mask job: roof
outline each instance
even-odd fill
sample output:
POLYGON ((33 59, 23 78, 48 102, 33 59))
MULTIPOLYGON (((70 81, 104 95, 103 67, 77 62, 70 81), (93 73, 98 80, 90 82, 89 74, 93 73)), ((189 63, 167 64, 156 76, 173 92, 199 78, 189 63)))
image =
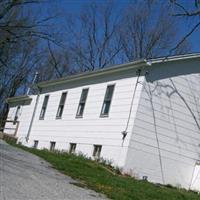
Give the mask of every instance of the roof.
POLYGON ((119 65, 117 65, 105 68, 92 71, 81 73, 74 75, 68 76, 54 80, 46 81, 38 83, 37 86, 40 88, 42 88, 59 84, 80 80, 86 78, 101 76, 106 74, 110 74, 115 72, 119 72, 131 69, 136 68, 143 66, 144 66, 147 64, 146 60, 142 59, 144 60, 140 60, 123 64, 119 65))
POLYGON ((27 95, 20 95, 22 96, 18 96, 9 98, 6 99, 7 103, 10 103, 8 104, 17 102, 21 101, 25 101, 33 99, 29 96, 27 95))
MULTIPOLYGON (((186 54, 182 55, 170 56, 163 57, 152 59, 147 59, 149 60, 144 59, 136 61, 118 65, 113 66, 93 71, 81 73, 80 74, 68 76, 54 80, 46 81, 38 83, 37 85, 39 88, 43 88, 47 87, 64 83, 68 83, 70 82, 88 78, 100 76, 107 74, 111 74, 115 72, 120 72, 132 69, 137 68, 148 66, 152 66, 151 65, 160 63, 176 61, 185 60, 195 59, 200 58, 200 53, 194 53, 192 54, 186 54)), ((31 99, 29 96, 25 95, 22 96, 14 97, 7 99, 7 103, 21 101, 31 99)))
POLYGON ((39 88, 43 88, 59 84, 71 82, 73 81, 82 79, 87 78, 101 76, 107 74, 111 74, 111 73, 123 71, 131 69, 138 68, 144 66, 148 66, 154 64, 166 62, 176 61, 193 59, 198 58, 200 58, 200 53, 194 53, 192 54, 188 54, 172 56, 160 57, 161 58, 150 59, 146 60, 146 59, 139 60, 132 62, 127 63, 113 66, 102 69, 97 70, 88 72, 86 72, 75 75, 68 76, 54 80, 46 81, 38 83, 37 85, 39 88))

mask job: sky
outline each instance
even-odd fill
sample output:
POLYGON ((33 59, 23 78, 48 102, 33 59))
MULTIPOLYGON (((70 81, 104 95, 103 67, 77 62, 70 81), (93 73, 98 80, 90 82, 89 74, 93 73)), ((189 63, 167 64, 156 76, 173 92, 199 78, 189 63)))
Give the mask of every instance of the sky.
MULTIPOLYGON (((40 12, 41 15, 46 15, 44 14, 50 15, 54 15, 52 14, 56 13, 59 15, 54 19, 54 23, 57 25, 58 29, 62 29, 63 25, 63 24, 67 19, 63 17, 65 13, 71 13, 75 14, 80 12, 82 6, 91 2, 95 2, 99 4, 103 4, 110 0, 48 0, 48 2, 43 5, 39 12, 40 12)), ((181 32, 180 39, 190 31, 199 18, 197 18, 193 20, 188 20, 184 18, 180 18, 180 26, 176 28, 178 28, 182 30, 177 30, 181 32)), ((188 39, 191 45, 191 51, 194 52, 200 52, 200 28, 192 34, 188 39)), ((128 3, 134 0, 114 0, 114 1, 119 8, 123 8, 123 7, 127 6, 128 3)), ((193 0, 180 0, 183 4, 185 6, 189 9, 192 9, 194 4, 193 5, 193 0)), ((159 0, 162 1, 168 1, 166 0, 159 0)), ((140 1, 145 1, 143 0, 137 0, 140 1)))

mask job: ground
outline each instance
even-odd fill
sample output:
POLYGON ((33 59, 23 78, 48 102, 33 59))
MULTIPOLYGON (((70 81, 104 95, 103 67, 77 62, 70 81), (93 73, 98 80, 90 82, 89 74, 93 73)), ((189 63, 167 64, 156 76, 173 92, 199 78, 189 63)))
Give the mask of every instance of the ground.
POLYGON ((19 149, 11 146, 4 142, 5 141, 0 140, 0 199, 3 200, 102 200, 107 198, 91 190, 86 189, 75 186, 74 183, 78 185, 76 181, 69 177, 62 174, 56 170, 52 168, 49 164, 40 158, 34 155, 19 149))

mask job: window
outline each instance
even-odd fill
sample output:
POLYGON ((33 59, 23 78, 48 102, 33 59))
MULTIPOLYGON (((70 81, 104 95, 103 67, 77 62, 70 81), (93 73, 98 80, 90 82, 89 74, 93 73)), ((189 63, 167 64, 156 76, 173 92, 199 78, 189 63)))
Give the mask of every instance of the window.
POLYGON ((33 148, 37 149, 39 141, 38 140, 34 140, 34 143, 33 148))
POLYGON ((18 106, 17 107, 14 118, 13 124, 15 125, 19 117, 19 114, 21 107, 20 105, 18 106))
POLYGON ((85 105, 88 93, 88 89, 83 89, 82 92, 79 104, 77 112, 77 116, 76 114, 77 117, 82 117, 83 115, 85 105))
POLYGON ((100 145, 94 145, 93 156, 95 159, 99 159, 100 157, 102 146, 100 145))
POLYGON ((52 141, 50 143, 50 151, 54 151, 55 149, 56 142, 52 141))
POLYGON ((63 92, 65 93, 62 93, 60 100, 60 101, 57 112, 56 118, 58 119, 62 117, 63 109, 64 111, 64 106, 67 94, 67 92, 63 92))
POLYGON ((48 102, 49 96, 50 95, 46 95, 44 98, 44 99, 41 111, 40 115, 40 119, 44 119, 45 114, 48 102))
POLYGON ((111 85, 107 86, 107 87, 105 95, 103 104, 101 112, 101 116, 108 116, 110 107, 113 94, 114 89, 114 85, 111 85))
POLYGON ((69 153, 72 154, 70 153, 75 153, 76 147, 76 143, 70 143, 69 153))

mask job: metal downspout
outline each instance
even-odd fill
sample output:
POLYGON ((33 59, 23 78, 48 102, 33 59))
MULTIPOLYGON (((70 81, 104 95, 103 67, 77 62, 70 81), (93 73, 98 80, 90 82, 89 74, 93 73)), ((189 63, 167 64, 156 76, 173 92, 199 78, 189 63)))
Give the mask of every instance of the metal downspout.
POLYGON ((127 132, 129 124, 132 111, 134 101, 137 89, 137 88, 139 81, 139 80, 141 73, 142 70, 141 69, 137 69, 136 73, 137 77, 136 83, 134 89, 131 101, 131 104, 128 117, 126 127, 124 131, 122 131, 122 136, 123 134, 122 141, 123 139, 122 143, 122 147, 123 145, 123 144, 128 132, 127 132))
POLYGON ((33 112, 30 123, 28 131, 26 138, 26 142, 28 142, 30 135, 32 127, 36 112, 39 99, 40 95, 40 90, 38 87, 38 94, 37 95, 35 104, 33 112))

